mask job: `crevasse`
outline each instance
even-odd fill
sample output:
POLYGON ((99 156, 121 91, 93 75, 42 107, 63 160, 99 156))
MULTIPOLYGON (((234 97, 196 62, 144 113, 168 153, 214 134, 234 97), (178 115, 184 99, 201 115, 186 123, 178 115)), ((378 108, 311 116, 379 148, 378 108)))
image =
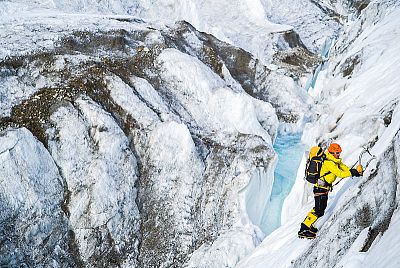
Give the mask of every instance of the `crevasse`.
POLYGON ((278 155, 278 160, 274 175, 274 180, 270 197, 265 207, 261 220, 260 227, 267 236, 281 225, 281 213, 283 202, 289 193, 295 181, 298 168, 304 152, 304 146, 301 142, 301 133, 296 133, 294 134, 278 134, 278 135, 274 144, 274 148, 278 155))

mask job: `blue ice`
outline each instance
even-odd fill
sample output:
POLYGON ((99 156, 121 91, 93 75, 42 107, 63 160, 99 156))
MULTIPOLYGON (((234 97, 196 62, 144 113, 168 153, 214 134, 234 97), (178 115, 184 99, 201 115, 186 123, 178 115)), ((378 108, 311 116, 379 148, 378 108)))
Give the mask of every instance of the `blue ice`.
POLYGON ((285 135, 278 134, 274 146, 274 148, 278 155, 278 161, 274 175, 274 181, 270 198, 267 204, 261 220, 261 230, 267 235, 276 229, 281 225, 281 213, 283 202, 286 197, 289 193, 295 181, 299 165, 305 149, 303 144, 301 144, 301 134, 283 134, 285 135))

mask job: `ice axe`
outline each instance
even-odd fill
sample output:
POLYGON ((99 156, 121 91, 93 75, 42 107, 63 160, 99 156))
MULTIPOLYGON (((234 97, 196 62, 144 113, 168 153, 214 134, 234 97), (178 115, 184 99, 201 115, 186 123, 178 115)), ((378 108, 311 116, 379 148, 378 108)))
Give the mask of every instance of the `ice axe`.
MULTIPOLYGON (((369 148, 364 148, 364 149, 360 154, 358 163, 361 165, 362 158, 365 153, 368 153, 371 158, 368 160, 364 166, 365 166, 364 170, 366 170, 371 162, 372 160, 376 159, 376 156, 370 153, 369 148)), ((354 167, 355 163, 353 166, 354 167)))
MULTIPOLYGON (((371 153, 367 147, 363 147, 363 151, 361 152, 359 156, 358 161, 355 162, 351 167, 351 169, 354 168, 357 163, 361 165, 362 165, 362 159, 365 153, 368 153, 371 157, 367 162, 364 167, 363 170, 364 172, 367 169, 372 160, 376 159, 376 156, 372 154, 371 153)), ((340 179, 337 183, 333 184, 331 189, 342 181, 342 179, 340 179)))

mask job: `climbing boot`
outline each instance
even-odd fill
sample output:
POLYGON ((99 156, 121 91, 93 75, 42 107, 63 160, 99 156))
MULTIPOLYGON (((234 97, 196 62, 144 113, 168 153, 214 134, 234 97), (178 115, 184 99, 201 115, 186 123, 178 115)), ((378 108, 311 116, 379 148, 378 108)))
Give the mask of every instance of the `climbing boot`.
POLYGON ((314 214, 312 210, 311 212, 309 212, 303 222, 304 225, 308 227, 308 229, 314 228, 313 229, 315 230, 316 228, 312 226, 316 221, 318 218, 318 217, 315 213, 314 214))
POLYGON ((308 230, 314 233, 317 233, 318 231, 318 229, 312 225, 309 227, 305 224, 303 223, 301 223, 301 226, 300 231, 308 230))
POLYGON ((298 237, 302 239, 302 238, 313 239, 316 237, 316 234, 314 233, 309 230, 302 230, 304 231, 299 231, 298 233, 298 237))
POLYGON ((311 225, 309 229, 311 232, 316 233, 318 232, 318 229, 312 225, 311 225))

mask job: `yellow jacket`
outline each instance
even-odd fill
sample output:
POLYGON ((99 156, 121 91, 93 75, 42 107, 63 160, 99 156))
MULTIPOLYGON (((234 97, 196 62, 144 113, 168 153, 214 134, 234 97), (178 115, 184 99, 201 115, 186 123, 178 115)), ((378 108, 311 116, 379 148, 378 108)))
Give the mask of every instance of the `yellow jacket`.
POLYGON ((323 163, 320 174, 321 178, 315 185, 315 186, 329 190, 331 185, 333 184, 337 177, 343 178, 352 176, 351 172, 349 167, 342 163, 342 159, 340 158, 335 158, 331 153, 327 152, 326 153, 326 159, 323 163), (328 185, 324 184, 325 181, 328 185))

